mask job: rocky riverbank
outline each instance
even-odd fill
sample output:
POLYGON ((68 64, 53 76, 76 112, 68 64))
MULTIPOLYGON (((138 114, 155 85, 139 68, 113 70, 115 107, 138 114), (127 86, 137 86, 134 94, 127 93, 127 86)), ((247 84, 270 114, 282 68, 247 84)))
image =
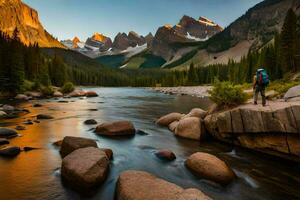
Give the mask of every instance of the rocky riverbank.
POLYGON ((209 96, 208 91, 213 87, 209 86, 189 86, 191 87, 185 86, 181 86, 183 87, 159 87, 151 88, 155 91, 164 93, 169 94, 187 95, 199 97, 205 97, 209 96))
POLYGON ((157 120, 157 124, 168 127, 177 136, 198 140, 202 140, 209 135, 218 140, 235 145, 251 149, 292 160, 300 161, 300 103, 297 99, 300 93, 294 90, 296 87, 290 89, 285 96, 285 100, 281 99, 274 101, 268 101, 267 106, 255 105, 251 103, 245 104, 232 109, 208 113, 199 109, 193 109, 190 113, 186 115, 179 113, 172 113, 162 117, 157 120), (286 98, 290 96, 292 98, 286 98))

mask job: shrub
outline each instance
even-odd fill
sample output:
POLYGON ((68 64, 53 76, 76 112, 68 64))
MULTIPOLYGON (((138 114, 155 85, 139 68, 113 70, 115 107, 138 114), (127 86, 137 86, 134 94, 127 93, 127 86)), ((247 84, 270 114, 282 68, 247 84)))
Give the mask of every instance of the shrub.
POLYGON ((24 91, 29 91, 33 90, 35 83, 27 80, 24 80, 23 84, 21 88, 21 89, 24 93, 24 91))
POLYGON ((245 103, 245 102, 248 98, 247 94, 243 92, 242 86, 238 85, 234 85, 233 83, 229 82, 221 82, 218 80, 216 80, 211 91, 209 91, 210 97, 210 99, 214 102, 220 107, 226 108, 239 105, 245 103))
POLYGON ((54 93, 54 89, 50 86, 46 86, 48 87, 43 87, 42 86, 41 91, 44 96, 52 96, 54 93))
POLYGON ((66 82, 62 88, 61 87, 61 92, 64 93, 68 93, 73 92, 75 88, 74 87, 73 83, 69 82, 67 82, 67 84, 66 82))

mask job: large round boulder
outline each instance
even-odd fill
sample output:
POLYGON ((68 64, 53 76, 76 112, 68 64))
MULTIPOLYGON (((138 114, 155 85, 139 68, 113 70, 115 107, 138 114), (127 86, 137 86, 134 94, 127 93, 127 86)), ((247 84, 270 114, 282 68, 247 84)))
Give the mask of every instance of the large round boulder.
POLYGON ((81 148, 92 147, 97 147, 97 143, 94 140, 86 138, 76 137, 74 137, 68 136, 64 138, 61 144, 61 146, 60 153, 63 158, 72 152, 76 150, 81 148))
POLYGON ((17 100, 26 101, 30 98, 29 97, 23 94, 19 94, 14 98, 17 100))
POLYGON ((7 157, 14 157, 18 155, 20 153, 21 149, 18 147, 8 147, 0 149, 0 156, 7 157))
POLYGON ((163 116, 156 121, 156 125, 157 124, 161 126, 169 126, 172 122, 177 121, 179 121, 184 115, 180 113, 170 113, 170 114, 163 116))
POLYGON ((107 123, 103 123, 96 127, 96 131, 95 131, 98 135, 111 136, 119 136, 130 135, 134 135, 136 131, 134 126, 131 122, 127 121, 115 121, 117 122, 107 123))
POLYGON ((60 92, 59 91, 55 91, 53 94, 53 97, 63 97, 63 94, 60 92))
POLYGON ((86 97, 98 97, 99 96, 96 92, 92 91, 87 91, 86 93, 86 97))
POLYGON ((64 180, 69 184, 77 189, 88 189, 97 185, 105 181, 108 172, 109 166, 109 161, 105 153, 99 149, 94 147, 88 147, 84 148, 78 149, 73 152, 64 158, 62 162, 61 170, 61 174, 64 180))
POLYGON ((297 97, 300 97, 300 85, 293 87, 288 90, 284 96, 285 101, 286 100, 297 97))
POLYGON ((234 172, 228 166, 226 163, 215 156, 210 154, 198 152, 192 155, 186 160, 185 164, 187 167, 189 169, 198 176, 202 178, 206 179, 225 185, 229 183, 236 177, 234 172))
POLYGON ((205 132, 204 123, 203 125, 202 119, 201 119, 197 117, 190 117, 186 118, 183 118, 183 119, 179 121, 179 123, 175 131, 175 135, 185 138, 189 139, 200 140, 201 136, 204 136, 205 132))
POLYGON ((0 111, 0 118, 2 118, 6 117, 7 113, 3 111, 0 111))
POLYGON ((140 171, 126 171, 120 174, 117 184, 115 200, 207 200, 211 199, 199 190, 195 189, 184 189, 172 183, 166 181, 162 179, 158 178, 151 174, 146 172, 140 171))
POLYGON ((18 134, 18 132, 13 129, 7 128, 1 128, 0 126, 0 138, 7 138, 16 137, 18 134))
POLYGON ((92 119, 87 119, 89 120, 84 121, 84 124, 89 125, 94 125, 98 123, 96 120, 92 119))
POLYGON ((10 144, 9 143, 9 141, 7 139, 1 138, 0 139, 0 145, 10 144))
POLYGON ((207 114, 207 111, 205 111, 199 108, 195 108, 191 110, 188 114, 184 116, 184 118, 191 117, 196 117, 202 119, 204 119, 207 114))
POLYGON ((1 109, 2 111, 9 112, 16 111, 17 109, 13 106, 8 105, 4 105, 1 109))

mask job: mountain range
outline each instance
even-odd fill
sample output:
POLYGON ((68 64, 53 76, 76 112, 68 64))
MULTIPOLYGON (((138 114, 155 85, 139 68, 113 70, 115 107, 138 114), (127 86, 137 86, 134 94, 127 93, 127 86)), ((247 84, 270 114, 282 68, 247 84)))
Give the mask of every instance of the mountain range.
POLYGON ((26 45, 38 43, 40 47, 51 48, 63 48, 78 52, 107 66, 117 68, 151 68, 155 67, 180 69, 188 67, 191 62, 195 63, 199 66, 205 66, 218 63, 227 63, 229 59, 238 61, 252 49, 256 50, 273 41, 274 34, 280 30, 287 12, 289 8, 293 8, 299 16, 299 10, 300 0, 266 0, 249 9, 246 13, 224 29, 216 23, 205 17, 200 17, 196 19, 186 15, 182 17, 176 25, 167 24, 159 27, 154 36, 150 32, 147 36, 142 36, 132 30, 128 33, 118 33, 113 40, 101 33, 95 33, 85 41, 81 41, 78 37, 60 42, 48 33, 43 27, 39 20, 37 11, 31 8, 19 0, 0 0, 0 30, 11 36, 17 27, 20 39, 26 45))

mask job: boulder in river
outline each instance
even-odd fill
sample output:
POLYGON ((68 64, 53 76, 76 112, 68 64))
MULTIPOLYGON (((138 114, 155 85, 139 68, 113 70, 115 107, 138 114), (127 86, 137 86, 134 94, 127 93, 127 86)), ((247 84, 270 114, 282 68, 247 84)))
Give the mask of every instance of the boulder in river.
POLYGON ((169 126, 171 123, 175 121, 179 121, 184 115, 180 113, 170 113, 170 114, 163 116, 156 121, 156 124, 163 126, 169 126))
POLYGON ((32 147, 25 147, 22 149, 26 152, 39 149, 40 148, 32 147))
POLYGON ((187 117, 189 118, 184 118, 180 120, 175 131, 175 135, 177 135, 177 136, 189 139, 200 140, 201 136, 203 137, 205 134, 205 129, 204 125, 203 120, 197 117, 187 117))
POLYGON ((0 118, 2 118, 6 117, 7 113, 3 111, 0 111, 0 118))
POLYGON ((23 94, 19 94, 14 98, 17 100, 27 101, 29 98, 29 97, 23 94))
POLYGON ((55 91, 53 94, 53 97, 63 97, 63 94, 60 92, 59 91, 55 91))
POLYGON ((13 129, 7 128, 1 128, 0 126, 0 138, 7 138, 16 137, 18 134, 18 132, 13 129))
POLYGON ((121 173, 118 179, 116 191, 116 195, 115 200, 209 200, 211 199, 199 190, 195 189, 184 189, 172 183, 168 182, 153 175, 149 173, 141 171, 126 171, 121 173))
POLYGON ((62 157, 64 157, 71 153, 72 152, 80 148, 93 147, 97 147, 97 144, 95 140, 90 139, 86 138, 76 137, 66 136, 63 140, 61 146, 60 152, 62 157))
POLYGON ((10 112, 17 110, 14 106, 8 105, 4 105, 1 109, 3 110, 1 111, 10 112))
POLYGON ((20 131, 25 130, 26 130, 26 127, 18 125, 18 127, 17 125, 15 129, 20 131))
POLYGON ((121 136, 130 135, 134 135, 136 131, 134 126, 131 122, 127 121, 115 121, 117 122, 108 123, 104 123, 97 126, 95 131, 97 135, 112 136, 121 136))
POLYGON ((61 172, 63 179, 67 181, 70 185, 78 189, 88 189, 97 185, 105 181, 109 168, 109 161, 105 153, 99 149, 94 147, 89 147, 85 148, 81 148, 74 151, 63 159, 62 163, 61 172))
POLYGON ((42 119, 46 120, 49 119, 53 119, 54 117, 50 115, 44 114, 40 114, 36 116, 38 120, 44 120, 42 119))
POLYGON ((86 93, 86 97, 98 97, 99 96, 96 92, 92 91, 87 91, 86 93))
POLYGON ((168 150, 160 150, 156 152, 155 155, 159 158, 163 160, 172 161, 176 159, 176 156, 172 151, 168 150))
POLYGON ((98 123, 97 121, 93 119, 89 119, 89 120, 84 121, 84 124, 89 125, 94 125, 98 123))
POLYGON ((13 157, 17 156, 20 152, 21 151, 19 147, 15 147, 13 146, 11 147, 7 147, 0 149, 0 156, 7 157, 13 157))
POLYGON ((8 140, 4 138, 0 138, 0 145, 2 145, 9 144, 9 141, 8 140))
POLYGON ((210 154, 198 152, 192 155, 187 159, 185 163, 188 169, 189 169, 199 177, 213 181, 223 185, 229 184, 229 183, 236 178, 235 173, 230 169, 226 163, 215 156, 210 154))
POLYGON ((34 105, 33 103, 33 107, 42 107, 43 105, 39 103, 35 103, 34 105))

